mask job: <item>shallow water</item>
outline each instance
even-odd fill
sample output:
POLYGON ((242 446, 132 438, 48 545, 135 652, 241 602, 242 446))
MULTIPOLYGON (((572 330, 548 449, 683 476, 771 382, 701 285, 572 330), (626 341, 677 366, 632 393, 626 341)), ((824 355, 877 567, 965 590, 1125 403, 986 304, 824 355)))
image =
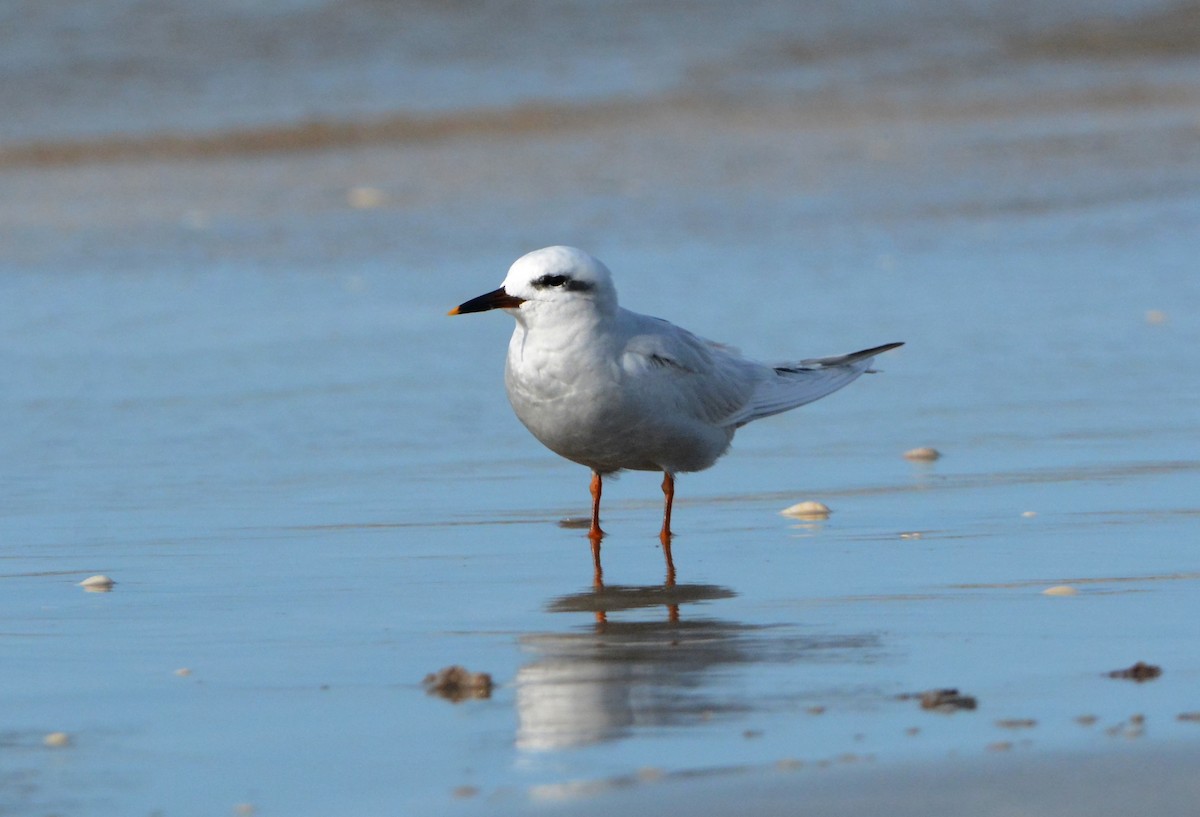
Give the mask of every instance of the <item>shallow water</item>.
MULTIPOLYGON (((94 39, 89 32, 121 31, 133 7, 105 2, 86 18, 17 3, 9 12, 50 45, 79 28, 80 64, 51 48, 4 49, 8 110, 0 156, 0 426, 4 720, 0 722, 0 812, 19 814, 203 814, 251 803, 263 815, 525 807, 720 770, 873 759, 880 766, 963 757, 1195 746, 1200 726, 1176 716, 1196 710, 1198 394, 1200 173, 1199 64, 1188 11, 1114 2, 1109 9, 884 5, 868 20, 765 2, 739 23, 709 5, 686 9, 702 45, 683 45, 670 34, 674 3, 578 50, 553 40, 526 66, 528 32, 497 3, 472 12, 414 5, 420 49, 383 24, 377 6, 304 3, 202 12, 161 5, 152 38, 94 39), (633 473, 607 485, 602 589, 583 532, 558 524, 587 512, 587 472, 542 450, 512 418, 502 391, 505 316, 444 317, 448 307, 495 287, 520 252, 557 241, 586 246, 614 268, 623 302, 768 359, 831 354, 899 339, 908 345, 878 360, 882 372, 806 409, 746 427, 717 468, 679 479, 672 587, 658 546, 659 479, 633 473), (164 32, 208 31, 186 15, 208 13, 237 33, 220 63, 173 57, 164 32), (494 676, 493 697, 454 704, 424 693, 421 677, 454 662, 494 676), (278 24, 280 43, 305 42, 307 14, 373 37, 326 42, 329 53, 274 51, 260 40, 278 24), (978 699, 975 711, 930 713, 902 694, 953 686, 978 699), (801 524, 776 512, 806 498, 834 508, 828 521, 801 524), (1104 676, 1143 659, 1165 669, 1141 685, 1104 676), (440 79, 417 85, 385 82, 402 64, 440 79), (75 583, 101 572, 118 581, 111 593, 86 593, 75 583), (945 452, 935 464, 913 464, 900 455, 920 444, 945 452), (310 120, 325 117, 352 127, 313 135, 310 120), (69 732, 70 748, 43 748, 44 734, 69 732), (76 83, 83 63, 108 66, 85 84, 76 83), (1049 598, 1040 591, 1063 583, 1079 595, 1049 598), (463 56, 483 38, 497 53, 463 56)), ((617 23, 608 13, 563 4, 539 24, 578 37, 617 23)))

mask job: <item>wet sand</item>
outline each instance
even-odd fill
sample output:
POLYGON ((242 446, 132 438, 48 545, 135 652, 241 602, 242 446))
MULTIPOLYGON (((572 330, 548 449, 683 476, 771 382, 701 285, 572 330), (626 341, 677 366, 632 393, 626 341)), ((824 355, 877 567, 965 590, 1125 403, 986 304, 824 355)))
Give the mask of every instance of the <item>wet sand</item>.
POLYGON ((687 7, 688 43, 671 35, 685 10, 666 2, 627 23, 575 4, 549 4, 533 30, 502 4, 399 12, 369 3, 232 10, 164 5, 152 20, 122 2, 29 17, 6 53, 4 141, 0 142, 0 330, 4 659, 6 716, 0 726, 0 812, 16 814, 406 813, 749 809, 759 813, 996 813, 1191 813, 1196 743, 1197 491, 1195 349, 1200 347, 1195 237, 1200 220, 1200 87, 1193 7, 906 4, 857 20, 839 3, 804 10, 764 1, 731 23, 723 3, 687 7), (844 394, 740 431, 729 457, 678 484, 673 576, 657 543, 658 482, 635 473, 609 485, 600 578, 581 530, 561 523, 587 511, 587 473, 544 452, 512 418, 501 387, 506 318, 445 318, 449 307, 496 285, 520 252, 557 241, 582 245, 610 263, 623 301, 769 360, 907 341, 844 394), (430 696, 421 679, 453 664, 491 677, 488 695, 430 696), (921 693, 944 688, 975 704, 922 708, 921 693), (779 512, 804 500, 829 506, 826 519, 792 519, 779 512), (1107 675, 1142 660, 1163 670, 1143 683, 1107 675), (97 573, 116 580, 107 593, 76 586, 97 573), (919 445, 938 448, 938 460, 905 459, 919 445), (72 40, 76 27, 112 36, 72 40))
MULTIPOLYGON (((770 816, 801 813, 832 816, 888 813, 904 817, 924 815, 975 815, 995 817, 1017 813, 1074 817, 1115 817, 1131 813, 1149 813, 1173 817, 1193 814, 1200 791, 1194 772, 1200 756, 1194 745, 1142 752, 1124 751, 1096 754, 1022 756, 1009 754, 981 759, 950 759, 937 763, 883 766, 851 761, 812 770, 786 764, 770 769, 711 770, 679 778, 656 778, 646 771, 588 793, 567 788, 542 792, 535 805, 506 810, 503 797, 485 805, 488 813, 549 813, 582 817, 630 810, 642 813, 668 812, 703 817, 736 813, 770 816)), ((471 808, 459 808, 453 813, 471 813, 471 808)))

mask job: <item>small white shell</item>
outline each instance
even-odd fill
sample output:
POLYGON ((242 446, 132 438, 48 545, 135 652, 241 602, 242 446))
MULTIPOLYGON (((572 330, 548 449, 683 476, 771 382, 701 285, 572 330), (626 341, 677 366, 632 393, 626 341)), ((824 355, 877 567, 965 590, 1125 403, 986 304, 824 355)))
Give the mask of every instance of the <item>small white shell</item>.
POLYGON ((50 733, 44 736, 43 741, 43 745, 50 748, 60 748, 68 746, 72 743, 69 733, 59 731, 50 733))
POLYGON ((940 458, 941 454, 937 449, 930 447, 918 447, 906 451, 903 456, 907 459, 913 461, 918 461, 931 462, 940 458))
POLYGON ((781 515, 789 517, 810 520, 827 519, 831 513, 831 509, 822 503, 812 500, 799 502, 779 512, 781 515))
POLYGON ((107 592, 115 585, 115 581, 106 575, 100 574, 89 577, 78 584, 89 591, 98 592, 107 592))
POLYGON ((1078 595, 1079 591, 1074 587, 1067 585, 1058 585, 1046 589, 1042 591, 1042 595, 1053 596, 1071 596, 1078 595))

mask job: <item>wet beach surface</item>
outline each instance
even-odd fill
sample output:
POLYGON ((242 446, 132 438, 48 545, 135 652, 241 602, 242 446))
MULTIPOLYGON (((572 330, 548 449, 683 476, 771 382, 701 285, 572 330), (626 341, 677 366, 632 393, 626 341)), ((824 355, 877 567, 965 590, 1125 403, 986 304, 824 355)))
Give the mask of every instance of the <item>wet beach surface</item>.
POLYGON ((1187 813, 1200 734, 1199 564, 1200 346, 1200 35, 1195 4, 884 4, 863 20, 838 5, 754 4, 736 21, 718 4, 649 4, 637 16, 567 4, 383 7, 367 3, 143 8, 115 2, 11 9, 25 40, 6 40, 0 138, 0 480, 0 645, 4 666, 0 812, 16 814, 595 812, 688 802, 697 814, 731 801, 773 814, 772 792, 805 797, 834 815, 881 791, 895 814, 963 807, 896 780, 945 780, 951 794, 997 775, 1045 813, 1076 814, 1040 789, 1037 768, 1076 773, 1094 814, 1127 811, 1122 776, 1153 775, 1160 813, 1187 813), (600 583, 583 530, 561 524, 587 512, 587 471, 545 452, 512 417, 502 389, 505 315, 445 317, 450 306, 495 287, 518 254, 553 242, 583 246, 613 268, 622 302, 769 360, 832 354, 903 339, 872 375, 820 403, 742 429, 726 459, 678 482, 672 582, 658 544, 659 477, 634 472, 608 484, 600 583), (454 664, 492 675, 490 696, 452 702, 427 693, 421 678, 454 664), (954 688, 975 707, 922 708, 920 692, 954 688), (830 506, 828 519, 792 520, 778 511, 806 499, 830 506), (1163 670, 1144 682, 1108 676, 1141 660, 1163 670), (96 573, 116 580, 109 593, 76 586, 96 573), (918 445, 943 452, 933 463, 904 459, 918 445))

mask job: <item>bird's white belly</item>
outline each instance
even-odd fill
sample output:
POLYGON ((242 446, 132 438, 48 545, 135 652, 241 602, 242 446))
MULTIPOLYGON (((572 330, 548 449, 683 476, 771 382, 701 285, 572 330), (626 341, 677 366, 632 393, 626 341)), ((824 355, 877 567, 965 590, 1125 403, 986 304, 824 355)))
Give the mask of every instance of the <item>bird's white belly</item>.
POLYGON ((651 396, 626 388, 619 364, 599 356, 521 355, 519 349, 511 351, 506 368, 507 395, 519 419, 542 444, 561 456, 603 473, 625 469, 681 472, 707 469, 728 447, 734 429, 717 428, 668 410, 651 396))

